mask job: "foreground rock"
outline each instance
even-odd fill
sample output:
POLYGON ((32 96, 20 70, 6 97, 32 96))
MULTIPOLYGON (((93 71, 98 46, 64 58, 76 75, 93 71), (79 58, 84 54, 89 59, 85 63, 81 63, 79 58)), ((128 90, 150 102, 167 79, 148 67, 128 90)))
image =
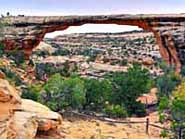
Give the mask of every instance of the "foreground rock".
POLYGON ((53 112, 48 108, 38 103, 31 100, 21 99, 19 95, 19 93, 14 87, 9 84, 9 82, 3 79, 0 79, 0 108, 1 106, 0 113, 0 139, 34 139, 38 137, 42 137, 42 139, 46 138, 50 139, 52 138, 56 139, 59 138, 61 139, 62 137, 58 131, 58 129, 60 126, 62 122, 62 120, 61 116, 57 113, 53 112))
POLYGON ((35 102, 31 100, 23 99, 22 101, 21 110, 24 111, 35 114, 37 119, 38 126, 38 130, 41 131, 48 131, 53 129, 57 129, 58 125, 60 125, 62 120, 61 116, 57 113, 51 111, 50 109, 43 105, 39 103, 35 102))

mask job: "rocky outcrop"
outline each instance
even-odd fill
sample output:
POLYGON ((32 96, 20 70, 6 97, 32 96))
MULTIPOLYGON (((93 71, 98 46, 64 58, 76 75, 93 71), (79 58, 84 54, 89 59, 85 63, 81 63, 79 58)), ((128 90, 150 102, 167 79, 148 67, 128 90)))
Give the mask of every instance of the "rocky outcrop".
POLYGON ((8 122, 7 127, 8 128, 4 130, 7 130, 7 138, 4 139, 34 139, 37 133, 38 125, 38 124, 35 118, 37 116, 33 113, 32 113, 21 111, 18 111, 14 112, 12 116, 8 122))
POLYGON ((185 64, 185 56, 184 52, 185 44, 185 14, 160 15, 145 15, 142 14, 138 15, 110 15, 88 16, 66 16, 44 17, 36 17, 32 16, 28 17, 24 17, 20 16, 16 17, 6 17, 1 19, 0 23, 4 23, 6 26, 0 30, 4 37, 0 39, 6 46, 6 50, 19 49, 23 49, 27 58, 31 53, 33 48, 37 46, 44 37, 45 34, 48 33, 61 30, 64 30, 71 26, 78 26, 89 23, 94 24, 111 24, 126 25, 130 25, 137 26, 146 30, 153 32, 157 40, 160 50, 161 55, 166 62, 170 64, 175 64, 177 73, 181 71, 181 66, 185 64))
POLYGON ((39 103, 32 101, 33 100, 22 99, 22 104, 20 109, 23 111, 24 111, 35 114, 37 118, 38 126, 38 130, 41 131, 48 131, 54 129, 55 129, 60 125, 62 120, 61 116, 57 113, 51 111, 50 109, 43 105, 39 103))
POLYGON ((0 113, 0 138, 3 139, 34 139, 38 137, 42 136, 42 139, 45 138, 55 138, 55 139, 59 138, 61 139, 62 137, 58 131, 59 126, 60 127, 62 120, 61 116, 57 113, 53 112, 48 108, 38 103, 31 100, 21 99, 19 95, 19 92, 5 80, 4 79, 0 79, 0 108, 1 106, 0 113))

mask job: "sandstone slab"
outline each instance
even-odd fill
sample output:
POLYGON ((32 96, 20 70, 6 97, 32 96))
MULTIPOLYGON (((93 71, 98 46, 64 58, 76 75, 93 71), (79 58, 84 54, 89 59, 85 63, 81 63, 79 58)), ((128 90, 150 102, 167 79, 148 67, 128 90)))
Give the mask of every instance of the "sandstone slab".
POLYGON ((56 134, 53 133, 58 133, 58 128, 61 126, 62 120, 61 116, 57 113, 56 112, 52 112, 49 108, 31 100, 21 99, 20 95, 19 97, 19 92, 16 88, 9 84, 9 82, 4 79, 0 79, 0 108, 1 106, 0 113, 0 139, 34 139, 42 133, 47 136, 53 136, 54 139, 56 134))

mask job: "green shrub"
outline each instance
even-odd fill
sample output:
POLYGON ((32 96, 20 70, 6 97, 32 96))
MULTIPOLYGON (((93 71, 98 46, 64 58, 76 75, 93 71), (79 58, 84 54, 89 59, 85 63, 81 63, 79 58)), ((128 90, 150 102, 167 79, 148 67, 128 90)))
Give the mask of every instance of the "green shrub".
POLYGON ((76 64, 75 64, 72 66, 71 67, 69 61, 65 61, 67 62, 63 63, 63 65, 57 66, 52 63, 37 63, 36 66, 36 77, 37 79, 41 79, 42 80, 46 74, 48 78, 49 77, 54 74, 56 73, 60 73, 62 76, 67 77, 71 76, 74 73, 78 70, 78 68, 76 64))
POLYGON ((159 119, 160 123, 164 123, 166 121, 167 117, 165 114, 159 112, 159 119))
POLYGON ((170 133, 166 130, 162 130, 160 134, 160 137, 165 138, 167 138, 169 134, 170 133))
POLYGON ((123 59, 122 61, 121 59, 120 65, 123 66, 127 66, 128 64, 128 63, 127 59, 123 59))
POLYGON ((88 108, 92 110, 101 110, 104 106, 106 101, 109 101, 112 91, 112 87, 110 82, 109 81, 104 79, 105 80, 91 79, 84 79, 84 81, 86 92, 86 102, 84 106, 87 109, 88 108))
POLYGON ((133 114, 140 116, 144 116, 146 112, 144 104, 136 101, 138 97, 144 93, 148 92, 151 87, 151 80, 148 72, 146 69, 142 69, 140 65, 135 65, 129 69, 127 73, 114 73, 108 76, 103 79, 93 79, 87 78, 83 79, 77 76, 71 76, 64 79, 59 73, 54 75, 48 80, 44 86, 40 97, 40 101, 50 107, 52 110, 57 111, 65 110, 69 109, 94 111, 99 112, 106 112, 109 116, 120 117, 124 117, 129 116, 133 114))
POLYGON ((48 51, 44 50, 37 50, 39 51, 34 51, 33 54, 34 55, 41 57, 46 57, 50 55, 50 53, 48 51))
POLYGON ((2 57, 4 53, 4 49, 5 47, 1 42, 0 45, 0 57, 2 57))
POLYGON ((179 75, 176 74, 174 70, 169 70, 171 69, 165 71, 167 72, 163 73, 165 74, 161 76, 156 79, 156 85, 158 89, 158 95, 159 101, 161 97, 165 97, 169 98, 170 97, 172 92, 175 88, 177 85, 181 83, 181 79, 179 75))
POLYGON ((68 49, 64 48, 58 48, 52 55, 57 56, 61 55, 59 56, 65 56, 70 54, 70 51, 68 49))
POLYGON ((114 73, 109 77, 108 77, 112 83, 113 89, 111 104, 117 104, 122 106, 122 105, 126 106, 126 108, 128 112, 129 115, 135 114, 139 115, 143 115, 145 112, 145 107, 141 103, 136 101, 139 96, 145 93, 148 93, 151 87, 151 82, 152 84, 148 70, 144 69, 139 65, 135 64, 137 65, 133 65, 133 67, 129 68, 127 73, 114 73))
POLYGON ((159 119, 160 122, 163 123, 167 120, 168 117, 167 116, 165 113, 166 110, 169 109, 169 98, 165 97, 161 97, 158 105, 159 119))
POLYGON ((134 102, 130 108, 128 106, 127 111, 130 112, 130 116, 132 114, 134 114, 140 117, 146 116, 146 106, 143 104, 139 102, 134 102))
MULTIPOLYGON (((183 128, 185 125, 185 100, 179 99, 175 99, 173 100, 172 101, 172 106, 171 104, 170 109, 171 113, 170 114, 172 121, 171 127, 176 134, 174 135, 177 135, 179 130, 183 128)), ((183 132, 183 135, 185 135, 184 133, 185 131, 181 131, 183 132)), ((185 138, 185 136, 182 137, 185 138)))
MULTIPOLYGON (((185 125, 185 83, 183 80, 182 82, 171 94, 169 98, 165 97, 161 98, 159 106, 159 112, 161 116, 161 122, 164 122, 168 117, 168 120, 171 120, 171 128, 174 132, 175 134, 174 138, 176 138, 176 134, 177 136, 179 130, 183 128, 185 125)), ((185 137, 184 135, 183 139, 185 137)))
POLYGON ((25 62, 25 58, 24 55, 25 57, 24 52, 25 51, 16 49, 14 50, 13 50, 7 53, 7 56, 11 59, 19 66, 25 62))
POLYGON ((185 66, 182 66, 181 71, 181 75, 184 76, 185 76, 185 66))
POLYGON ((77 53, 77 55, 81 55, 88 56, 89 57, 88 62, 93 61, 95 61, 96 57, 100 54, 102 54, 102 51, 101 50, 97 50, 92 48, 88 49, 90 48, 85 48, 87 49, 84 49, 81 51, 77 53))
POLYGON ((42 89, 42 85, 40 84, 36 84, 34 85, 30 85, 23 89, 21 97, 26 99, 30 99, 35 101, 39 101, 39 99, 40 93, 42 89))
POLYGON ((167 97, 164 97, 160 98, 160 100, 158 108, 159 111, 162 111, 168 108, 169 104, 169 99, 167 97))
MULTIPOLYGON (((0 30, 4 28, 7 24, 0 21, 0 30)), ((3 31, 0 32, 0 37, 3 37, 5 35, 1 32, 3 31)))
POLYGON ((85 102, 85 89, 83 80, 78 77, 69 78, 67 79, 63 79, 60 74, 54 74, 44 86, 44 90, 41 95, 40 100, 43 104, 45 104, 53 110, 56 111, 60 111, 64 109, 70 108, 75 109, 82 109, 83 105, 85 102))
POLYGON ((104 110, 104 113, 111 117, 120 117, 124 118, 127 117, 128 113, 127 115, 127 110, 125 109, 126 108, 119 105, 108 105, 104 108, 103 112, 104 110))

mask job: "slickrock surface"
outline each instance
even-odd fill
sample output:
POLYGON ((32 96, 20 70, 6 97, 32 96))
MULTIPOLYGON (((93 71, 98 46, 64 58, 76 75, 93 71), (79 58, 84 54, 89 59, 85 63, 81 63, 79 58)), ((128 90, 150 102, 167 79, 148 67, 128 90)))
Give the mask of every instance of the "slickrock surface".
POLYGON ((54 138, 56 139, 59 138, 61 139, 62 137, 58 131, 58 127, 60 127, 62 120, 61 116, 57 113, 53 112, 48 108, 38 103, 31 100, 21 99, 19 95, 19 93, 13 86, 9 84, 9 82, 3 79, 0 79, 0 108, 1 106, 0 113, 0 139, 35 139, 35 138, 43 135, 45 139, 49 139, 54 138))
POLYGON ((180 73, 181 66, 185 64, 184 60, 185 54, 184 55, 185 39, 184 35, 185 33, 185 14, 181 14, 147 15, 142 14, 134 15, 122 14, 124 15, 109 15, 87 16, 64 16, 38 17, 32 16, 28 17, 20 16, 16 17, 12 16, 3 18, 0 19, 0 23, 4 23, 6 26, 0 29, 4 37, 0 39, 6 46, 6 50, 11 50, 16 48, 24 50, 26 56, 29 56, 31 53, 33 48, 37 46, 44 37, 46 33, 54 32, 55 31, 64 30, 71 26, 79 26, 85 24, 109 24, 128 25, 132 25, 137 26, 146 30, 153 32, 157 40, 157 42, 160 48, 160 53, 164 60, 170 64, 174 63, 176 67, 176 71, 180 73))

